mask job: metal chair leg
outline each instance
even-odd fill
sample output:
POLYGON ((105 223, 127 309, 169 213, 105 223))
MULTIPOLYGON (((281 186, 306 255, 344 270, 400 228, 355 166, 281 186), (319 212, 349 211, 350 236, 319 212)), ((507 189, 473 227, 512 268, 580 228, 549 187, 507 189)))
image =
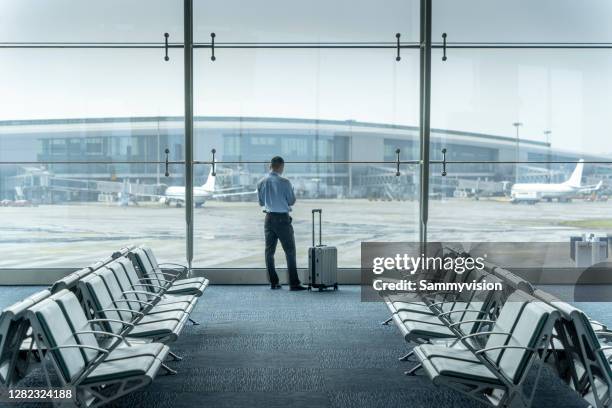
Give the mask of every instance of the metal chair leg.
POLYGON ((200 325, 200 323, 191 318, 189 318, 189 320, 192 324, 192 325, 196 326, 194 325, 200 325))
POLYGON ((392 317, 389 318, 380 324, 383 325, 387 325, 392 321, 392 317))
POLYGON ((399 358, 399 361, 408 361, 410 356, 412 356, 414 353, 414 351, 410 351, 409 353, 399 358))
POLYGON ((404 373, 404 374, 408 376, 412 376, 416 375, 416 373, 421 367, 422 369, 422 365, 419 363, 409 370, 404 373))
POLYGON ((170 351, 169 354, 171 358, 172 356, 173 360, 178 361, 182 361, 183 359, 182 357, 170 351))
POLYGON ((176 375, 177 373, 177 371, 172 369, 165 364, 163 363, 162 362, 161 367, 166 371, 167 375, 176 375))

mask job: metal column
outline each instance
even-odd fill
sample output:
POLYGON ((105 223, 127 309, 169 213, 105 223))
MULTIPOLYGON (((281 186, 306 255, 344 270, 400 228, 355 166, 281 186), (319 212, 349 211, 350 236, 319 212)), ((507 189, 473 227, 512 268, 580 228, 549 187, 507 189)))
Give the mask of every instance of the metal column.
POLYGON ((431 18, 432 7, 431 0, 420 0, 420 129, 420 159, 421 163, 420 170, 420 189, 419 240, 423 243, 427 243, 427 229, 429 202, 430 146, 430 110, 431 88, 431 18))
POLYGON ((185 165, 185 201, 186 231, 186 257, 189 268, 189 273, 191 274, 192 263, 193 259, 193 154, 193 52, 193 0, 184 0, 184 95, 185 99, 184 104, 185 111, 184 116, 185 123, 184 127, 185 165))

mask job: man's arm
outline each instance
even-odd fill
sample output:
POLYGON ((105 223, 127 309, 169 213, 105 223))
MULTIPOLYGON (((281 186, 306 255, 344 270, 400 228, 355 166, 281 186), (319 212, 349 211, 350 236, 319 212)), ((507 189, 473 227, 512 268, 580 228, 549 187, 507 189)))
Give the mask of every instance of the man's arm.
POLYGON ((289 206, 293 206, 295 204, 296 200, 295 194, 292 186, 291 182, 287 180, 286 185, 286 198, 289 206))
POLYGON ((258 199, 260 207, 264 207, 265 205, 262 188, 263 181, 260 181, 257 185, 257 191, 258 199))

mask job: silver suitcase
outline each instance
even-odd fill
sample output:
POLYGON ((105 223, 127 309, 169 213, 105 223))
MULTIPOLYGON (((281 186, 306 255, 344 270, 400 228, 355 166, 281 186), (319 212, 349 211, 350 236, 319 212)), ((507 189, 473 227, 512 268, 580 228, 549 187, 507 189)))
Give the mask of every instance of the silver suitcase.
POLYGON ((309 290, 316 288, 321 291, 327 288, 331 288, 338 289, 337 276, 337 248, 332 246, 327 246, 322 244, 322 209, 312 209, 312 247, 309 248, 309 262, 308 285, 309 290), (315 245, 315 214, 319 213, 319 244, 315 245))

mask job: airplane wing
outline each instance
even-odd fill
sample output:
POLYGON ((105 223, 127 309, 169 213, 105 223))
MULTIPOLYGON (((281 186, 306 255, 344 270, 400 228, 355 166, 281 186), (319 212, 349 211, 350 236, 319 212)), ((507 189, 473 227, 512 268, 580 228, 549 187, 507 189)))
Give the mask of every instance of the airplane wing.
POLYGON ((243 187, 239 186, 235 187, 232 187, 219 189, 215 189, 213 193, 219 192, 224 193, 222 192, 234 191, 243 189, 243 187))
POLYGON ((217 194, 213 194, 212 198, 221 198, 235 196, 236 196, 256 195, 258 190, 253 190, 255 191, 251 191, 232 193, 227 193, 217 194))
POLYGON ((603 180, 601 180, 595 185, 584 186, 580 188, 581 193, 582 192, 586 192, 586 193, 600 190, 603 184, 603 180))

